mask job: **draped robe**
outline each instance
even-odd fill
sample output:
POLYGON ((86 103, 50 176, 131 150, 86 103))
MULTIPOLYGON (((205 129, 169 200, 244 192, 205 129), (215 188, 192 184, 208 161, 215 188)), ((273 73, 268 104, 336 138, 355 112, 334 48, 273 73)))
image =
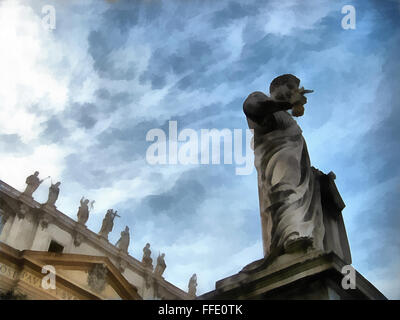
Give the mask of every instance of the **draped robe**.
POLYGON ((257 171, 264 252, 264 256, 268 255, 274 250, 282 252, 290 241, 303 240, 308 242, 316 249, 323 249, 324 228, 318 174, 316 170, 311 166, 306 144, 302 135, 302 131, 290 114, 285 110, 289 108, 287 103, 277 111, 277 104, 261 92, 256 92, 248 96, 244 104, 244 109, 250 128, 254 130, 254 142, 255 164, 257 171))

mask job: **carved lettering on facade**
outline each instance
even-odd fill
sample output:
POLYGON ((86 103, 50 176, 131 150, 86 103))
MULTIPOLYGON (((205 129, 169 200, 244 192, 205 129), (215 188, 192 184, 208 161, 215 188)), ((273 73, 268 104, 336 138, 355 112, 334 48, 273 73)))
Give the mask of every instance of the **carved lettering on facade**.
POLYGON ((15 280, 18 278, 18 271, 14 268, 10 266, 6 265, 2 263, 0 263, 0 275, 3 276, 4 276, 10 279, 15 280))
POLYGON ((42 279, 25 270, 20 272, 14 267, 5 264, 0 262, 0 277, 3 276, 13 280, 20 280, 28 284, 33 287, 41 290, 51 295, 64 300, 78 300, 79 298, 73 295, 67 291, 57 286, 56 289, 47 289, 42 288, 41 283, 42 283, 42 279))

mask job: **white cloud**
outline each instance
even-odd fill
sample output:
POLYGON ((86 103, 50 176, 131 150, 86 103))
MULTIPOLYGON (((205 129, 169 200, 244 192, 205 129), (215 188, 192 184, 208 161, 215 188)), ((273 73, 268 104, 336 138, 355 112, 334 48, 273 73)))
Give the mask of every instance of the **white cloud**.
MULTIPOLYGON (((64 168, 64 159, 68 151, 54 144, 50 145, 44 145, 36 147, 32 153, 26 156, 20 156, 7 154, 3 154, 0 161, 0 175, 1 179, 21 191, 25 188, 25 180, 27 176, 33 174, 34 171, 39 171, 41 179, 51 175, 53 182, 58 179, 59 179, 64 168)), ((43 198, 43 192, 42 194, 36 195, 35 198, 39 199, 43 198)))
MULTIPOLYGON (((291 34, 293 30, 308 30, 313 29, 315 23, 327 15, 332 10, 336 7, 330 1, 322 0, 308 2, 293 0, 283 2, 278 0, 268 2, 268 6, 265 6, 258 19, 258 23, 263 24, 265 32, 285 36, 291 34)), ((341 22, 338 19, 338 24, 341 22)))
POLYGON ((6 1, 1 3, 0 18, 0 38, 2 42, 2 57, 0 61, 0 99, 1 103, 0 114, 0 133, 18 133, 25 142, 37 137, 40 131, 39 124, 44 118, 36 115, 27 109, 32 106, 44 110, 56 112, 63 109, 68 95, 68 89, 65 79, 54 73, 51 62, 60 57, 57 53, 57 45, 53 44, 52 34, 42 28, 40 19, 29 7, 21 6, 15 1, 6 1), (56 56, 51 57, 50 52, 56 56))

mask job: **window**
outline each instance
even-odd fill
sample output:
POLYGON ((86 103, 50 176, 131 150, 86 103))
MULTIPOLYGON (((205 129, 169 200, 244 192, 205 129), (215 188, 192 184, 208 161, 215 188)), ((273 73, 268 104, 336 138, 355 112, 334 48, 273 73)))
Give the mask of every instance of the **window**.
POLYGON ((49 246, 48 252, 58 253, 62 253, 64 248, 65 247, 61 245, 55 241, 52 240, 49 246))

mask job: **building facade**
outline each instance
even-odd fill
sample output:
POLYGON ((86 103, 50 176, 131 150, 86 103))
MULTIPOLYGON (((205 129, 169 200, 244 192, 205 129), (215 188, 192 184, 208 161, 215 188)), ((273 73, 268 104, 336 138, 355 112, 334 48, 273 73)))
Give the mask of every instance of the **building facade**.
POLYGON ((90 230, 83 224, 78 222, 64 214, 51 205, 41 204, 0 180, 0 295, 10 293, 28 299, 128 299, 132 300, 149 299, 173 299, 184 300, 193 299, 193 296, 175 286, 153 271, 153 267, 136 259, 123 250, 112 244, 104 237, 90 230))

